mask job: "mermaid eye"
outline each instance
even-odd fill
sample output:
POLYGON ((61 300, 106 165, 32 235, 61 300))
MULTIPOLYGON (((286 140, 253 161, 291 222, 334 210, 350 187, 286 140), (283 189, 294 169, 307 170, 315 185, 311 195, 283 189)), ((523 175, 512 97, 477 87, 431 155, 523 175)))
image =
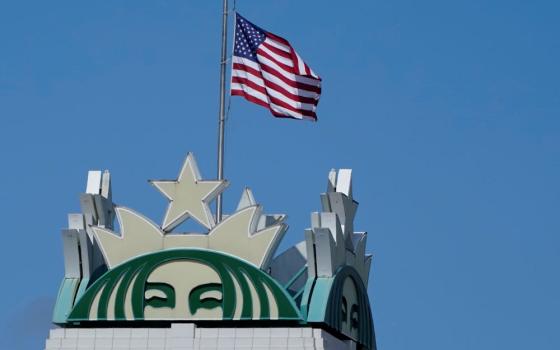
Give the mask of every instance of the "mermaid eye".
POLYGON ((342 322, 347 322, 347 301, 345 297, 343 295, 342 299, 341 314, 342 318, 342 322))
POLYGON ((351 308, 351 327, 357 329, 359 325, 358 321, 358 317, 359 313, 358 310, 358 306, 357 304, 353 304, 351 308))
POLYGON ((218 307, 222 305, 222 284, 218 283, 208 283, 196 287, 190 292, 189 299, 189 306, 192 314, 196 313, 198 309, 202 308, 207 309, 212 309, 218 307))
POLYGON ((147 282, 145 288, 145 305, 150 306, 156 308, 160 308, 164 307, 173 308, 175 307, 176 300, 174 288, 170 285, 165 283, 153 283, 147 282))

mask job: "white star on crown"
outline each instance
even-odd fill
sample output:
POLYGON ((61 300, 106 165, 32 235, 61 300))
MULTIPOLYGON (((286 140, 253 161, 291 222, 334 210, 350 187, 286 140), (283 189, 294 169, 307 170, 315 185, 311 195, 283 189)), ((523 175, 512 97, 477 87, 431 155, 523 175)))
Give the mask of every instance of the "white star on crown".
POLYGON ((150 180, 151 184, 155 186, 170 202, 165 215, 162 226, 163 231, 169 232, 186 220, 191 217, 197 221, 208 229, 212 229, 215 225, 215 221, 208 204, 228 186, 228 182, 224 180, 218 180, 214 181, 202 180, 195 160, 191 152, 189 153, 179 174, 177 180, 150 180))

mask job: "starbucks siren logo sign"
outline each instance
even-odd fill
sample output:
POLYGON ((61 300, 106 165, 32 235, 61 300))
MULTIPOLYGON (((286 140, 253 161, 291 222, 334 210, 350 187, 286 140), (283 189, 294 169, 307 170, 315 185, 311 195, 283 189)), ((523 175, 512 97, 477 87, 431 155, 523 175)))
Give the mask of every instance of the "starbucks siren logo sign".
POLYGON ((279 321, 297 324, 323 324, 369 349, 375 348, 372 317, 367 291, 367 285, 371 256, 365 254, 366 233, 353 232, 353 220, 358 204, 352 199, 351 170, 330 171, 327 192, 321 195, 322 212, 312 213, 312 227, 305 231, 305 240, 275 257, 276 249, 287 229, 284 215, 265 215, 249 189, 245 189, 236 211, 217 223, 210 209, 210 204, 227 186, 228 182, 202 180, 193 155, 188 154, 176 180, 154 180, 150 183, 170 201, 161 226, 134 210, 113 204, 109 172, 89 172, 87 190, 80 198, 82 213, 69 215, 69 227, 62 232, 65 260, 65 277, 60 288, 54 314, 54 322, 65 327, 85 323, 163 321, 279 321), (182 233, 174 231, 187 219, 194 219, 207 230, 202 233, 182 233), (112 226, 116 215, 120 230, 112 226))

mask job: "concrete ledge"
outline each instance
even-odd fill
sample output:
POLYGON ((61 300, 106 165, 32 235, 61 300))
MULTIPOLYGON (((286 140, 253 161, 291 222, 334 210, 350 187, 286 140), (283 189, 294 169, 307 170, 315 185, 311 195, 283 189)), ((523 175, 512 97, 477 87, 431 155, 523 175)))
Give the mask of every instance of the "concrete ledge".
POLYGON ((340 339, 327 331, 318 328, 304 327, 241 328, 203 328, 187 323, 177 323, 168 328, 60 328, 51 330, 45 344, 45 350, 204 350, 208 349, 233 350, 239 349, 252 350, 290 350, 294 349, 313 350, 356 350, 355 342, 340 339))

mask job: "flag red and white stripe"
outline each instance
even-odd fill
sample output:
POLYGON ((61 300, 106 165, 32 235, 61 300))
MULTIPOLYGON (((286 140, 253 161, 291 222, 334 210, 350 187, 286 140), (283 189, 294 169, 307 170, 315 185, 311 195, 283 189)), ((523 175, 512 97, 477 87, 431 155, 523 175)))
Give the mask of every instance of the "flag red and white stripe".
POLYGON ((313 120, 317 119, 316 111, 321 92, 321 79, 301 58, 287 40, 263 30, 237 14, 236 19, 236 26, 231 85, 231 95, 242 96, 246 99, 269 109, 275 117, 302 119, 304 118, 313 120))

